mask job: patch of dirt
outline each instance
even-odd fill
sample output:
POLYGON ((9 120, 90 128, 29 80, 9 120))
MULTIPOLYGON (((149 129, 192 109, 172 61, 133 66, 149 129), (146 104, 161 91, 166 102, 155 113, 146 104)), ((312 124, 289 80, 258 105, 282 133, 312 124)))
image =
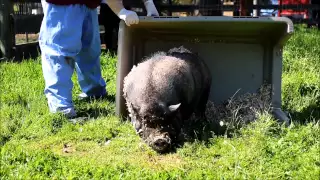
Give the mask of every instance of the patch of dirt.
POLYGON ((71 153, 75 151, 72 146, 71 144, 64 144, 63 147, 62 152, 65 153, 71 153))
POLYGON ((158 168, 165 169, 169 169, 181 166, 186 163, 176 154, 168 154, 164 156, 155 155, 157 156, 148 155, 146 160, 147 160, 148 167, 149 167, 156 169, 160 169, 158 168))

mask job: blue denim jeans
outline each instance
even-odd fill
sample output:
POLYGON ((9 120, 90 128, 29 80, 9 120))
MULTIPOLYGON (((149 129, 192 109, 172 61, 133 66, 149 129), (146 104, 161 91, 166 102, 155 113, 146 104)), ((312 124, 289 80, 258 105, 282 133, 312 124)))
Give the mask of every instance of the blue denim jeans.
POLYGON ((106 94, 106 83, 102 77, 101 73, 100 60, 101 47, 98 18, 97 9, 90 9, 83 5, 77 5, 61 6, 48 3, 44 0, 42 0, 42 4, 44 13, 44 17, 41 25, 39 39, 39 45, 41 50, 42 66, 43 74, 45 82, 45 87, 44 92, 47 99, 50 112, 62 112, 71 115, 75 115, 74 107, 72 99, 72 93, 73 83, 71 79, 75 68, 78 80, 81 90, 88 96, 100 96, 106 94))

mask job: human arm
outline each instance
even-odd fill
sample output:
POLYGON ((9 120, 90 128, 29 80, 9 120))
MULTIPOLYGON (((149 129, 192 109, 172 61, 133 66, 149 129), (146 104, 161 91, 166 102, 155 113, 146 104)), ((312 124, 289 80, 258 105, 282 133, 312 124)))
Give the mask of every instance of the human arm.
MULTIPOLYGON (((101 3, 107 4, 110 8, 120 19, 124 20, 127 25, 129 26, 132 24, 137 24, 139 23, 139 19, 137 14, 134 11, 126 10, 123 5, 122 0, 102 0, 101 3)), ((144 4, 147 11, 147 16, 159 16, 159 14, 154 4, 153 0, 142 0, 144 4)))
POLYGON ((142 0, 144 4, 147 11, 147 16, 159 16, 159 14, 154 4, 153 0, 142 0))

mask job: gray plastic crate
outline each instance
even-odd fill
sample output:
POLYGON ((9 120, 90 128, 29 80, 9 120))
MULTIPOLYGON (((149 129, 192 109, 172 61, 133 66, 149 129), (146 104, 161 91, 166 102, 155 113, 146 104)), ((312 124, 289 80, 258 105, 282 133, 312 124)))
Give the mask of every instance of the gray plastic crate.
POLYGON ((212 76, 212 85, 209 99, 215 103, 220 103, 234 95, 237 90, 237 96, 248 92, 255 93, 264 82, 271 84, 273 89, 272 102, 274 116, 280 120, 288 121, 288 119, 281 109, 281 86, 282 64, 282 48, 290 36, 293 32, 293 24, 290 19, 283 17, 225 17, 221 16, 173 17, 146 17, 142 16, 138 25, 127 26, 121 21, 119 30, 117 76, 116 114, 123 117, 127 117, 127 112, 123 95, 123 79, 128 74, 132 67, 138 63, 146 56, 158 51, 166 51, 173 47, 178 47, 182 45, 194 52, 197 52, 206 62, 211 70, 212 76))

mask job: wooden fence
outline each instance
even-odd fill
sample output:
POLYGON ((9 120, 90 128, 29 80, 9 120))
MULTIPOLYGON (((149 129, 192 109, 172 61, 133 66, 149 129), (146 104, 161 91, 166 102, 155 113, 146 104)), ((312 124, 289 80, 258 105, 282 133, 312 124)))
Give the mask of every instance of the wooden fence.
MULTIPOLYGON (((39 32, 41 23, 43 17, 41 4, 41 0, 0 0, 0 13, 2 16, 2 21, 0 21, 0 58, 4 59, 8 58, 17 60, 21 60, 24 58, 34 57, 38 56, 39 49, 37 40, 29 43, 29 34, 36 34, 39 32), (16 34, 25 35, 27 43, 16 43, 16 34)), ((232 16, 262 16, 261 11, 267 9, 279 12, 272 15, 276 15, 285 10, 304 11, 308 12, 309 14, 308 18, 292 18, 294 23, 298 23, 319 24, 320 13, 315 19, 310 12, 317 11, 319 12, 320 8, 320 4, 281 4, 281 0, 280 1, 280 5, 270 4, 269 0, 225 0, 222 2, 219 0, 212 0, 220 3, 205 4, 200 0, 196 0, 193 4, 194 0, 190 0, 183 5, 175 3, 178 1, 169 0, 165 3, 159 2, 158 0, 154 0, 158 10, 163 16, 179 16, 183 14, 187 16, 202 15, 204 16, 209 15, 224 15, 228 14, 232 16)), ((135 0, 133 4, 131 1, 130 5, 134 11, 140 8, 140 15, 146 12, 141 2, 135 0)), ((101 36, 104 34, 101 31, 101 36)))

